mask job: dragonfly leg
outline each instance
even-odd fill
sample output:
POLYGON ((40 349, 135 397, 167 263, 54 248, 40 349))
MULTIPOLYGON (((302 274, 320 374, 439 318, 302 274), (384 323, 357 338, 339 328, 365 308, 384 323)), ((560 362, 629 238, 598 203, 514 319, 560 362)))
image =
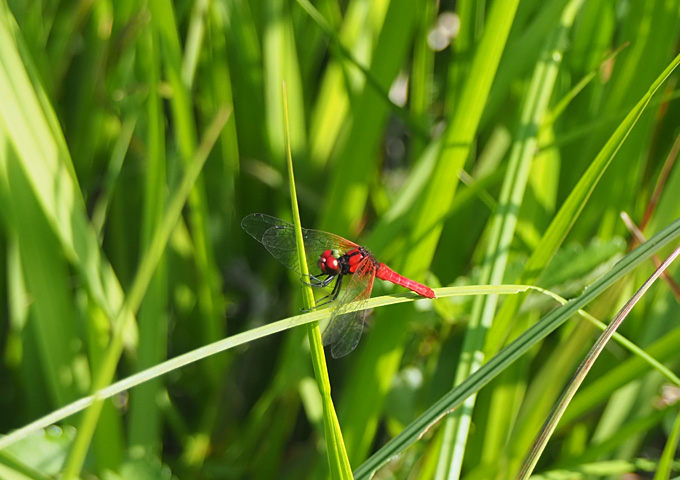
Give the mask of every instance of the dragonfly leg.
POLYGON ((335 284, 331 293, 323 297, 316 301, 315 308, 328 304, 336 300, 338 297, 342 283, 343 274, 337 275, 337 280, 335 284))
POLYGON ((310 274, 309 277, 312 281, 307 283, 304 279, 301 279, 302 282, 313 287, 327 287, 336 277, 326 274, 328 278, 322 279, 310 274))
POLYGON ((302 313, 307 313, 314 310, 319 307, 323 306, 332 302, 337 299, 340 289, 342 282, 342 275, 338 275, 334 276, 330 276, 322 281, 318 283, 313 284, 308 282, 308 284, 314 287, 324 287, 331 283, 333 280, 337 279, 336 284, 335 284, 331 293, 321 298, 315 302, 315 306, 309 309, 301 309, 302 313))
POLYGON ((341 274, 340 274, 331 294, 332 296, 332 301, 334 301, 337 299, 340 292, 340 287, 341 289, 343 275, 341 274))

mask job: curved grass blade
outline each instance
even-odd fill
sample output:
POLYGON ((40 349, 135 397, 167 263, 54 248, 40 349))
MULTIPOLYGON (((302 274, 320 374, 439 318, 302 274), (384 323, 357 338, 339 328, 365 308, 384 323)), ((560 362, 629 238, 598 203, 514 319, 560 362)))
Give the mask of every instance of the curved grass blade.
MULTIPOLYGON (((297 327, 329 319, 333 309, 324 309, 276 321, 248 331, 237 334, 191 351, 139 372, 106 387, 89 396, 82 398, 55 411, 7 435, 0 438, 0 450, 5 448, 43 429, 83 410, 94 403, 95 399, 107 399, 120 394, 148 381, 233 348, 297 327)), ((561 302, 560 298, 545 290, 523 285, 502 285, 496 286, 478 285, 476 286, 452 287, 441 288, 436 290, 438 298, 456 297, 495 294, 496 295, 514 295, 533 289, 546 294, 561 302)), ((415 300, 421 298, 410 291, 397 294, 371 298, 360 307, 368 310, 415 300)), ((663 372, 663 366, 655 364, 654 358, 644 357, 644 353, 627 344, 624 339, 621 344, 655 367, 672 381, 678 383, 668 372, 663 372)))
MULTIPOLYGON (((96 399, 106 399, 130 389, 145 382, 229 349, 293 328, 329 319, 333 309, 322 309, 270 323, 249 331, 243 332, 196 349, 142 371, 108 386, 87 397, 82 398, 0 438, 0 450, 26 437, 92 405, 96 399)), ((518 285, 496 286, 452 287, 437 289, 437 297, 443 297, 478 295, 484 295, 492 292, 496 294, 516 294, 530 287, 518 285)), ((411 291, 398 294, 372 298, 362 305, 361 308, 370 309, 417 300, 421 297, 411 291)))

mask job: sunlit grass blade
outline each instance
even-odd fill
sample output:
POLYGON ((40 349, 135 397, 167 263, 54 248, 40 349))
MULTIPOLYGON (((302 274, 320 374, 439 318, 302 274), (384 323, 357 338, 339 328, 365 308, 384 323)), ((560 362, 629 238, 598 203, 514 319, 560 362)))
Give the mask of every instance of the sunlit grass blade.
MULTIPOLYGON (((16 220, 12 242, 22 274, 19 285, 13 285, 17 292, 24 289, 31 294, 29 313, 32 329, 26 332, 42 353, 38 360, 41 364, 46 378, 45 392, 54 403, 61 405, 73 400, 78 394, 77 384, 62 381, 65 372, 77 379, 79 374, 74 368, 75 357, 79 353, 68 346, 78 342, 77 328, 79 315, 71 300, 71 293, 65 280, 69 277, 68 263, 64 257, 61 244, 46 220, 26 178, 15 159, 9 154, 8 171, 2 170, 3 184, 11 185, 12 202, 4 205, 5 215, 16 220), (64 319, 60 322, 54 322, 55 318, 64 319)), ((37 378, 30 381, 41 381, 37 378)))
MULTIPOLYGON (((42 90, 34 90, 33 84, 39 85, 34 70, 25 68, 16 46, 15 37, 20 34, 10 27, 8 18, 3 14, 0 18, 0 43, 4 46, 0 51, 0 89, 4 94, 0 114, 9 142, 23 171, 45 216, 58 237, 66 257, 73 262, 87 283, 89 293, 100 307, 112 316, 122 294, 116 278, 107 262, 102 259, 96 234, 89 226, 82 197, 69 154, 55 116, 42 90), (108 294, 108 289, 118 290, 115 295, 108 294)), ((0 159, 3 163, 7 161, 7 155, 1 155, 0 159)))
MULTIPOLYGON (((378 75, 373 71, 362 64, 343 43, 341 39, 314 6, 307 0, 297 0, 300 5, 332 41, 340 54, 361 72, 366 82, 375 92, 392 110, 397 115, 416 133, 425 140, 429 135, 419 120, 411 116, 407 110, 400 106, 396 105, 390 100, 388 88, 386 88, 378 75)), ((323 133, 323 138, 328 142, 327 134, 328 128, 318 131, 323 133)), ((331 108, 327 108, 323 110, 337 115, 337 110, 331 108)), ((328 100, 322 96, 321 101, 328 100)), ((331 126, 331 131, 337 130, 331 126)), ((316 147, 320 149, 324 147, 316 147)))
MULTIPOLYGON (((348 138, 337 153, 329 179, 320 225, 324 229, 330 229, 342 235, 355 231, 361 220, 369 192, 369 184, 356 173, 369 170, 378 165, 379 156, 374 155, 380 144, 380 130, 384 128, 392 109, 388 106, 391 102, 373 88, 364 88, 351 104, 351 114, 355 119, 347 133, 348 138)), ((415 14, 416 4, 407 0, 395 0, 390 2, 372 54, 370 70, 372 74, 385 90, 393 83, 409 52, 410 44, 415 27, 415 14)))
POLYGON ((106 174, 105 185, 101 196, 98 200, 93 210, 92 217, 92 223, 100 238, 110 203, 112 192, 120 173, 125 156, 128 150, 131 139, 133 135, 137 119, 135 116, 126 120, 123 124, 119 138, 113 150, 106 174))
POLYGON ((287 2, 283 0, 273 0, 263 3, 263 12, 265 18, 262 49, 264 77, 265 115, 264 120, 268 134, 270 147, 275 160, 279 165, 288 147, 298 156, 306 152, 306 133, 303 96, 297 49, 292 17, 287 10, 287 2), (286 121, 290 121, 292 128, 287 137, 282 128, 286 121), (283 100, 281 85, 286 82, 289 98, 283 100), (284 102, 289 102, 292 106, 291 111, 284 112, 284 102), (289 139, 291 145, 286 145, 289 139))
MULTIPOLYGON (((99 390, 95 394, 81 399, 55 411, 7 435, 0 438, 0 450, 26 437, 90 406, 98 399, 106 399, 178 369, 236 347, 294 328, 329 319, 333 308, 318 310, 270 323, 254 329, 232 336, 183 354, 142 371, 99 390)), ((450 287, 436 290, 438 297, 446 297, 495 294, 510 295, 525 291, 527 287, 519 285, 485 287, 484 286, 450 287)), ((414 301, 421 297, 409 292, 400 294, 373 298, 369 299, 361 308, 370 309, 414 301)))
POLYGON ((186 42, 185 54, 183 58, 181 79, 185 85, 193 85, 201 49, 205 35, 207 12, 210 2, 207 0, 201 0, 193 4, 193 7, 186 42))
MULTIPOLYGON (((111 322, 114 318, 114 311, 120 307, 123 292, 110 264, 102 255, 97 235, 88 220, 84 201, 71 159, 51 105, 40 85, 40 79, 28 60, 26 68, 19 54, 23 44, 20 32, 3 6, 0 16, 0 89, 4 93, 0 117, 5 143, 0 159, 1 168, 6 172, 20 175, 26 182, 24 188, 20 188, 23 182, 14 181, 18 190, 13 194, 18 201, 20 195, 29 195, 31 199, 24 199, 25 207, 36 206, 31 219, 16 218, 28 228, 35 222, 45 222, 53 232, 45 235, 36 235, 35 240, 46 242, 53 234, 58 244, 46 249, 48 242, 39 247, 44 254, 52 251, 52 257, 30 272, 41 274, 46 281, 49 277, 40 271, 46 267, 54 273, 61 263, 58 258, 68 259, 83 285, 83 293, 87 292, 89 302, 111 322)), ((63 306, 49 312, 51 324, 66 333, 72 330, 68 325, 76 319, 72 294, 69 290, 67 298, 62 295, 63 306), (59 320, 65 323, 55 322, 55 314, 59 320)), ((43 300, 57 299, 69 284, 52 277, 54 284, 43 300)), ((107 453, 120 452, 120 443, 112 430, 107 453)), ((72 347, 79 342, 74 338, 66 339, 54 334, 49 342, 68 341, 60 347, 72 347)), ((90 379, 81 374, 71 376, 87 385, 90 379)), ((61 359, 50 353, 49 361, 61 364, 61 359)), ((53 380, 64 379, 63 375, 57 374, 53 380)), ((42 350, 45 354, 54 349, 49 347, 42 350)), ((30 248, 28 242, 23 249, 30 248)), ((96 363, 94 356, 90 359, 96 363)))

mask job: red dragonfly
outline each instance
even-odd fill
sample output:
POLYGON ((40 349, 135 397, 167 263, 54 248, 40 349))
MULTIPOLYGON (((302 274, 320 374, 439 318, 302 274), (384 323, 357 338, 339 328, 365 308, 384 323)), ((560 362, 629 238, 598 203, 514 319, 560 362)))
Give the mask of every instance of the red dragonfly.
MULTIPOLYGON (((437 298, 431 288, 400 275, 384 264, 377 261, 367 249, 341 237, 327 232, 302 228, 302 232, 309 272, 319 271, 322 273, 309 275, 309 284, 315 287, 327 287, 335 281, 331 293, 316 302, 315 308, 335 301, 338 297, 345 277, 352 276, 323 334, 323 344, 331 346, 331 353, 334 358, 339 358, 351 352, 358 344, 363 328, 366 310, 358 309, 370 297, 375 277, 403 286, 426 298, 437 298)), ((301 275, 297 253, 294 226, 287 222, 264 214, 256 213, 246 216, 241 223, 242 228, 265 247, 277 260, 290 269, 301 275)))

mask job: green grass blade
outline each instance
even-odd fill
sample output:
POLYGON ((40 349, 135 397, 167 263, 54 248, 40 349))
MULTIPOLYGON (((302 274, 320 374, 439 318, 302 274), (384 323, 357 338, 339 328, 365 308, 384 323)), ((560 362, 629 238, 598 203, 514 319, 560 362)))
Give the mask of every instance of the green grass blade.
MULTIPOLYGON (((158 42, 150 30, 142 36, 139 49, 141 55, 150 60, 143 73, 151 88, 146 100, 146 121, 147 169, 145 179, 140 249, 145 253, 150 246, 153 233, 158 228, 163 216, 163 210, 165 206, 167 178, 166 166, 165 131, 163 127, 163 107, 159 93, 161 70, 158 42)), ((167 323, 168 298, 167 291, 168 277, 164 257, 159 262, 157 270, 150 281, 148 289, 138 315, 138 328, 139 332, 137 369, 142 370, 162 361, 166 358, 167 332, 167 323)), ((143 386, 131 395, 129 441, 149 454, 158 454, 162 445, 161 414, 157 400, 162 385, 156 380, 143 386)))
POLYGON ((194 3, 192 11, 186 43, 185 54, 183 59, 182 72, 181 78, 184 84, 189 86, 193 85, 201 50, 205 34, 205 20, 207 17, 207 11, 210 3, 209 0, 201 0, 194 3))
MULTIPOLYGON (((79 315, 73 304, 67 280, 70 274, 59 242, 42 214, 31 189, 16 159, 9 159, 8 170, 2 172, 11 188, 11 203, 5 204, 5 208, 12 211, 15 238, 22 267, 26 289, 32 294, 29 311, 31 320, 26 326, 25 334, 35 342, 42 353, 39 359, 44 369, 46 387, 50 400, 57 405, 63 405, 78 396, 78 385, 88 384, 89 378, 81 378, 74 369, 74 363, 80 352, 69 347, 78 341, 77 328, 79 315), (76 382, 66 382, 65 373, 76 382), (55 317, 61 320, 55 323, 55 317)), ((41 381, 37 378, 32 381, 41 381)))
POLYGON ((667 441, 657 469, 654 476, 654 480, 669 480, 671 477, 672 471, 675 470, 674 460, 676 456, 677 448, 680 441, 680 415, 676 414, 676 418, 667 441))
MULTIPOLYGON (((441 219, 445 218, 454 196, 458 182, 458 175, 468 157, 477 131, 478 123, 485 105, 518 3, 513 1, 493 5, 485 30, 486 34, 482 37, 466 83, 464 87, 454 116, 441 141, 439 155, 429 186, 418 205, 414 215, 406 263, 412 271, 424 271, 423 266, 429 265, 442 229, 441 219)), ((405 275, 411 275, 410 271, 406 270, 405 275)))
POLYGON ((577 370, 574 376, 545 423, 520 473, 518 478, 522 480, 528 479, 536 465, 550 437, 554 431, 569 403, 597 359, 602 352, 614 333, 646 292, 661 275, 680 254, 680 246, 658 267, 654 273, 638 290, 628 302, 624 305, 592 347, 577 370))
MULTIPOLYGON (((297 327, 329 319, 333 309, 321 309, 270 323, 254 329, 232 336, 183 354, 110 385, 98 391, 93 395, 83 398, 9 434, 0 438, 0 450, 60 420, 83 410, 94 403, 98 399, 106 399, 161 376, 224 351, 297 327)), ((505 295, 515 294, 525 291, 529 287, 518 285, 506 286, 482 286, 450 287, 436 290, 438 297, 460 297, 472 295, 486 295, 490 293, 505 295)), ((361 308, 370 309, 414 301, 419 298, 415 293, 403 293, 369 299, 361 308)))
MULTIPOLYGON (((352 478, 351 470, 336 413, 333 404, 324 351, 318 321, 307 326, 313 367, 321 397, 323 409, 324 429, 326 436, 328 459, 332 479, 345 479, 352 478)), ((285 83, 283 83, 283 110, 285 115, 287 158, 292 214, 294 220, 298 258, 302 277, 306 278, 309 274, 305 252, 298 206, 292 158, 292 153, 289 133, 290 127, 288 120, 288 107, 285 83)), ((308 310, 314 308, 315 302, 311 285, 303 285, 303 295, 304 307, 308 310)))
POLYGON ((8 24, 8 20, 4 14, 0 20, 0 41, 4 48, 0 50, 0 89, 4 92, 3 107, 0 111, 1 118, 11 144, 45 216, 57 235, 67 258, 73 262, 86 280, 90 294, 107 313, 111 314, 121 294, 119 286, 118 299, 113 299, 105 294, 106 286, 112 288, 117 281, 106 261, 101 260, 101 255, 95 233, 89 226, 79 187, 75 180, 75 172, 62 136, 58 129, 54 114, 49 105, 45 103, 44 92, 35 90, 16 48, 15 36, 18 32, 12 31, 8 24))
POLYGON ((471 376, 432 405, 429 409, 366 461, 361 467, 354 472, 355 478, 368 478, 391 458, 402 453, 405 449, 416 441, 433 425, 445 415, 457 408, 470 396, 477 392, 521 356, 570 318, 577 312, 660 249, 680 236, 680 219, 678 219, 631 253, 627 255, 608 272, 586 289, 584 293, 564 306, 553 311, 493 357, 471 376))
MULTIPOLYGON (((187 169, 196 151, 197 136, 189 84, 184 83, 183 72, 183 54, 180 41, 174 4, 168 0, 151 0, 150 5, 152 25, 155 33, 159 37, 160 54, 164 75, 172 90, 170 101, 178 154, 182 166, 187 169)), ((198 319, 204 342, 214 341, 222 336, 221 325, 223 314, 219 307, 222 303, 220 291, 220 282, 213 257, 215 249, 212 243, 209 228, 209 217, 204 180, 202 176, 197 178, 188 200, 191 213, 188 218, 188 224, 192 239, 194 260, 199 273, 197 298, 201 314, 198 319)), ((205 365, 215 387, 220 382, 220 366, 212 360, 205 365)), ((206 417, 204 421, 205 429, 213 424, 213 418, 206 417)))

